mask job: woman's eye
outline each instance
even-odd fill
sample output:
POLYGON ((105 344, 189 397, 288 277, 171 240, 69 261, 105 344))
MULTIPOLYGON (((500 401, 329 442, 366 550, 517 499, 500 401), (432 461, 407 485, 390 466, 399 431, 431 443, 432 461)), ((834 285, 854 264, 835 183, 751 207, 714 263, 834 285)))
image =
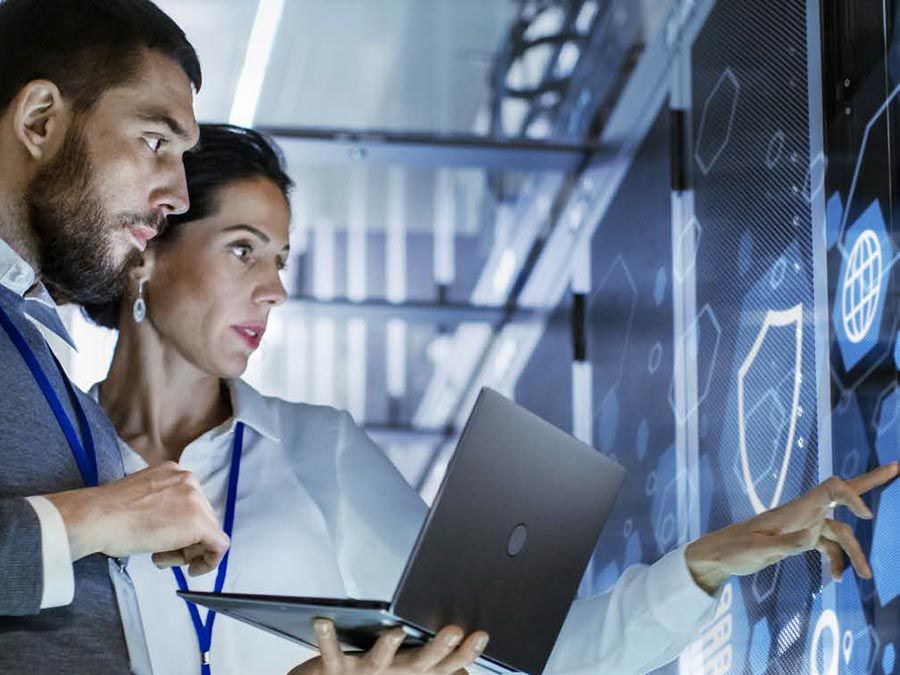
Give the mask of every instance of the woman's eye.
POLYGON ((252 247, 245 245, 234 245, 230 247, 232 252, 240 261, 247 261, 252 253, 252 247))
POLYGON ((163 140, 159 138, 149 137, 145 137, 144 140, 153 153, 157 153, 162 145, 163 144, 163 140))

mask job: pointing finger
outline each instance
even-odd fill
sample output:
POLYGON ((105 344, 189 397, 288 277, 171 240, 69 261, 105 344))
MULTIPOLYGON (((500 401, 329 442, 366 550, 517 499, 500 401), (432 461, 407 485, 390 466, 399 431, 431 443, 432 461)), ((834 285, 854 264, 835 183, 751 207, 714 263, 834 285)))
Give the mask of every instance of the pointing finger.
POLYGON ((858 494, 863 494, 874 488, 885 484, 895 479, 898 475, 898 462, 892 462, 892 463, 884 465, 864 474, 848 480, 847 483, 854 492, 858 494))

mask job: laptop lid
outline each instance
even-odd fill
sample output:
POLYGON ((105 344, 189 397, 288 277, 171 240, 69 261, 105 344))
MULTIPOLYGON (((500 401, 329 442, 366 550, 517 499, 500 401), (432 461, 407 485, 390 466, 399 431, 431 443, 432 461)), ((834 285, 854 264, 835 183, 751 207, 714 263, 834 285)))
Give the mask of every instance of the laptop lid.
POLYGON ((433 632, 452 622, 469 631, 481 628, 491 633, 487 656, 532 674, 542 673, 622 482, 625 470, 613 461, 487 387, 481 391, 395 595, 392 609, 399 617, 433 632))

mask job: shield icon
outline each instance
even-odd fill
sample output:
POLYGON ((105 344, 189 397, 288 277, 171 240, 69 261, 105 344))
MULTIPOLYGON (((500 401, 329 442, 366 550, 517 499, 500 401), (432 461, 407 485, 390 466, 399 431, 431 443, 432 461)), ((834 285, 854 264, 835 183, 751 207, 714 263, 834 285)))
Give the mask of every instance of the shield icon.
POLYGON ((803 305, 799 304, 789 309, 768 311, 758 334, 738 373, 737 388, 737 416, 738 440, 742 473, 747 493, 756 514, 777 506, 783 491, 794 443, 799 413, 799 401, 802 372, 803 305), (748 435, 753 430, 753 421, 761 417, 770 423, 752 438, 756 445, 774 444, 767 476, 774 479, 774 488, 768 501, 761 498, 757 490, 758 480, 752 475, 748 450, 748 435))

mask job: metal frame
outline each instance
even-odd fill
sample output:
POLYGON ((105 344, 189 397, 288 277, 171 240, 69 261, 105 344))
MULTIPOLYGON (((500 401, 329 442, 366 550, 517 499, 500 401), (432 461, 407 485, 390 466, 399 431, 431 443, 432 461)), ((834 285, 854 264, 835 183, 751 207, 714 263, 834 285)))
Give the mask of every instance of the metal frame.
POLYGON ((277 141, 289 165, 345 165, 349 162, 359 162, 368 165, 401 165, 418 168, 476 168, 512 171, 571 171, 580 165, 588 155, 605 154, 601 146, 572 143, 547 142, 522 139, 500 140, 475 135, 402 132, 372 129, 365 130, 333 128, 265 126, 258 129, 277 141))
POLYGON ((378 299, 368 299, 359 301, 343 298, 325 300, 309 296, 289 298, 285 308, 289 312, 303 313, 304 318, 328 318, 341 320, 360 319, 375 322, 385 322, 396 319, 411 323, 439 325, 454 325, 462 323, 488 323, 494 325, 513 320, 532 320, 544 318, 547 313, 539 310, 515 307, 496 307, 452 302, 436 303, 409 301, 395 303, 378 299))

